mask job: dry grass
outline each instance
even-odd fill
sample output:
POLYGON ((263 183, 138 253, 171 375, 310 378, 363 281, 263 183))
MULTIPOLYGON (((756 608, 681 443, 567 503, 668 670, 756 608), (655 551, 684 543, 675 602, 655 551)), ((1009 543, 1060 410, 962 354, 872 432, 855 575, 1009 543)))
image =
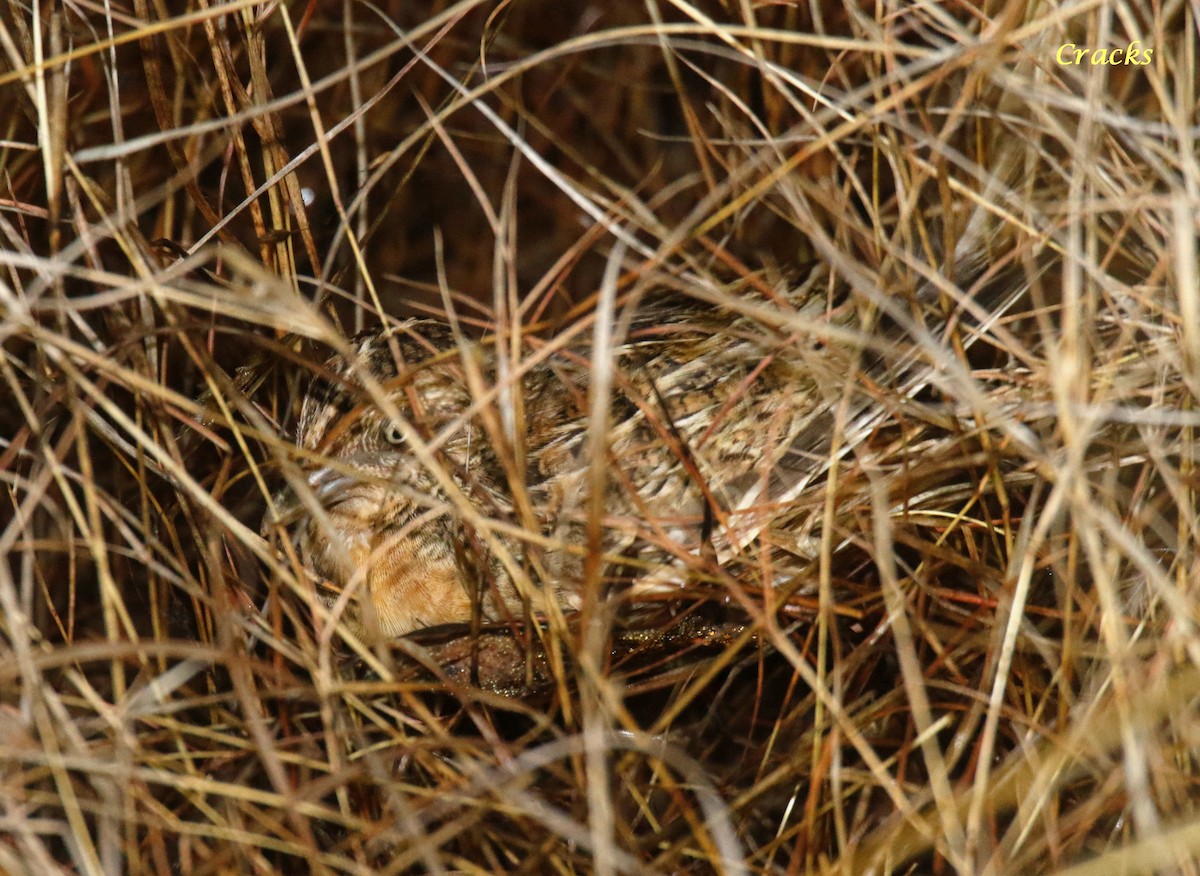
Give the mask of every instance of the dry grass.
POLYGON ((505 4, 147 4, 7 4, 0 16, 0 483, 0 871, 12 873, 591 872, 988 873, 1200 871, 1200 630, 1193 398, 1200 389, 1196 8, 1181 2, 941 5, 572 4, 521 0, 505 4), (830 377, 835 442, 821 474, 777 520, 792 586, 765 589, 766 551, 715 569, 697 559, 697 584, 672 603, 644 607, 637 626, 598 634, 589 614, 543 633, 543 646, 501 633, 477 645, 428 637, 371 650, 331 623, 309 587, 258 533, 309 375, 344 336, 387 318, 454 308, 468 328, 532 326, 549 338, 610 293, 649 277, 712 305, 753 312, 861 365, 830 377), (815 259, 833 278, 822 291, 854 317, 839 323, 789 315, 766 294, 797 287, 815 259), (1149 66, 1060 66, 1060 44, 1124 48, 1134 38, 1154 54, 1149 66))

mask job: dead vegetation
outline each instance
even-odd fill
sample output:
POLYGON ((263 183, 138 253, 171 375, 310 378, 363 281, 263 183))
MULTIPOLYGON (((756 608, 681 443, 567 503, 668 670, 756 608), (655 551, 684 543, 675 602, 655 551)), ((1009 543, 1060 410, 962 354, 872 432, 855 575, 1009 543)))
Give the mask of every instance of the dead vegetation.
POLYGON ((339 873, 462 872, 991 873, 1196 872, 1200 675, 1193 399, 1200 384, 1199 170, 1195 7, 1179 2, 1113 4, 571 4, 524 0, 443 4, 134 3, 6 5, 0 15, 0 383, 0 871, 15 873, 339 873), (714 569, 698 557, 695 587, 598 626, 586 611, 556 628, 494 631, 475 642, 437 631, 373 650, 333 624, 309 584, 258 534, 308 379, 346 336, 387 319, 454 309, 469 332, 529 326, 528 350, 594 311, 610 264, 620 293, 650 277, 711 307, 759 308, 808 343, 857 352, 859 367, 841 375, 823 474, 776 521, 790 584, 763 588, 765 552, 714 569), (791 315, 770 296, 797 286, 816 264, 829 276, 823 294, 856 317, 841 325, 791 315), (1059 65, 1059 46, 1122 48, 1137 40, 1154 54, 1148 66, 1059 65))

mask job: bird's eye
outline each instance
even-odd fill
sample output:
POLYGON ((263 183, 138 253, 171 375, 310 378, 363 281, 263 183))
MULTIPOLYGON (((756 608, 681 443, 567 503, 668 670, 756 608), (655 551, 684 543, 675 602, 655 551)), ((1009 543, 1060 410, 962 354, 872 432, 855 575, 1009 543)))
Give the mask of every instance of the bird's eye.
POLYGON ((382 432, 385 439, 389 444, 396 445, 400 445, 404 443, 404 437, 398 425, 395 421, 389 421, 384 424, 382 432))

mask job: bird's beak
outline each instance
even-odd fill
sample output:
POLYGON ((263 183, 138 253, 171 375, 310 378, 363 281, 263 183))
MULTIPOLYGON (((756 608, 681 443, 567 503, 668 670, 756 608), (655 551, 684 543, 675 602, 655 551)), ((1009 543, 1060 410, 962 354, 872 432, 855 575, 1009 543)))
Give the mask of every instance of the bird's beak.
POLYGON ((348 473, 343 469, 326 466, 310 472, 304 483, 297 489, 297 484, 289 483, 274 496, 275 516, 267 525, 289 526, 310 511, 313 502, 326 509, 336 506, 344 498, 349 487, 358 482, 358 478, 348 473), (311 497, 311 501, 305 501, 306 496, 311 497))

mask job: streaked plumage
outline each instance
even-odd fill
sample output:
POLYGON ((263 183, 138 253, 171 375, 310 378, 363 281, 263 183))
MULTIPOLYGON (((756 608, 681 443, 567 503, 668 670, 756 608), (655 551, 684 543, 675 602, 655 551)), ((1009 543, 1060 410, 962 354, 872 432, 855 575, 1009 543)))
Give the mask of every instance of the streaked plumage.
MULTIPOLYGON (((308 488, 325 513, 312 514, 292 499, 293 535, 305 564, 323 580, 370 595, 362 612, 364 629, 383 637, 399 636, 421 627, 470 620, 475 596, 484 619, 502 620, 548 609, 547 599, 569 607, 578 601, 583 568, 589 471, 587 419, 591 364, 590 332, 563 346, 529 340, 514 394, 501 391, 494 339, 460 344, 439 321, 413 320, 358 340, 352 359, 334 356, 303 402, 296 443, 303 452, 308 488), (363 377, 368 374, 434 454, 420 454, 389 419, 363 377), (472 393, 471 371, 481 380, 472 393)), ((686 301, 642 306, 618 340, 611 408, 603 548, 610 565, 645 590, 670 587, 683 580, 687 564, 703 553, 721 561, 747 549, 785 513, 797 490, 823 470, 832 422, 830 411, 853 371, 850 354, 749 317, 686 301)), ((825 319, 824 301, 808 302, 807 317, 825 319)))

